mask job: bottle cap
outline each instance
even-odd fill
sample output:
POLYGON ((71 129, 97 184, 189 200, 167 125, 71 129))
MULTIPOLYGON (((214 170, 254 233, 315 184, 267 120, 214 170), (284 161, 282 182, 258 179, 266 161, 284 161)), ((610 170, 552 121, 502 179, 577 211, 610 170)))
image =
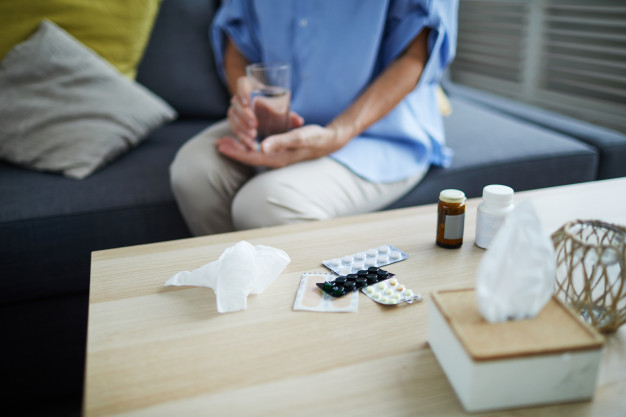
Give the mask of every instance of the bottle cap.
POLYGON ((439 199, 444 202, 453 203, 461 203, 465 201, 465 195, 462 191, 454 189, 445 189, 440 192, 439 199))
POLYGON ((499 185, 495 184, 483 187, 483 198, 485 201, 492 202, 498 204, 507 204, 513 201, 514 195, 514 190, 510 187, 504 185, 499 185))

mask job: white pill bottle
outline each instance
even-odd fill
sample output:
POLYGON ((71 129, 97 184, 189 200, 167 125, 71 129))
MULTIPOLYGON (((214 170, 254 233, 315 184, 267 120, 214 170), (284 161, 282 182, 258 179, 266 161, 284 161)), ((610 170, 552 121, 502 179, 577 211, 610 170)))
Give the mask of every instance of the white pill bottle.
POLYGON ((507 214, 514 209, 514 190, 507 186, 494 184, 483 187, 482 201, 479 205, 477 211, 476 235, 475 244, 481 248, 488 249, 497 232, 503 223, 507 214))

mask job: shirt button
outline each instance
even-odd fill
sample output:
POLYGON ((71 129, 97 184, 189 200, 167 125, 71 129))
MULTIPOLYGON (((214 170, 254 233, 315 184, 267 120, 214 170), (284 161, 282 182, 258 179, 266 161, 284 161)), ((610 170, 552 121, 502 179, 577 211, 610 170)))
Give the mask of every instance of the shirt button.
POLYGON ((308 20, 305 18, 303 18, 299 20, 299 26, 304 28, 305 27, 308 25, 308 20))

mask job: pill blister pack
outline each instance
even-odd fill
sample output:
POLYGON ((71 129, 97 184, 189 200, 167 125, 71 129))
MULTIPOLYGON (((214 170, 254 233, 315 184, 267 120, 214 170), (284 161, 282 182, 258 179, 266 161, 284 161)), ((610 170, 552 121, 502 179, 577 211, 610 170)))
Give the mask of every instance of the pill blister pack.
POLYGON ((395 278, 392 278, 366 287, 362 288, 362 292, 375 301, 381 304, 388 305, 396 305, 402 303, 415 303, 423 300, 423 296, 414 293, 413 291, 402 284, 395 278))
POLYGON ((337 298, 325 293, 318 288, 317 284, 322 284, 327 281, 334 279, 336 275, 329 273, 303 273, 301 279, 299 287, 297 291, 293 308, 295 310, 300 310, 322 312, 358 312, 358 300, 359 292, 355 291, 349 296, 337 298))
POLYGON ((368 269, 359 271, 343 276, 336 277, 332 280, 328 280, 322 283, 315 284, 324 292, 334 297, 341 297, 354 291, 379 282, 389 279, 394 275, 377 267, 369 267, 368 269))
POLYGON ((367 250, 350 255, 323 261, 323 265, 339 275, 343 276, 373 267, 380 267, 404 260, 409 257, 406 253, 391 245, 383 245, 376 248, 372 248, 367 250))

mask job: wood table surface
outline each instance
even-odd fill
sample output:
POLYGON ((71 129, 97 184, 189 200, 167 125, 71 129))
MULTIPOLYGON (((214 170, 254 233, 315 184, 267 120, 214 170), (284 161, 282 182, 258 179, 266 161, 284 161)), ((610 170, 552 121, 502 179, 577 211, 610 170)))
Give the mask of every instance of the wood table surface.
MULTIPOLYGON (((474 287, 476 269, 485 251, 474 245, 476 209, 481 199, 467 200, 464 245, 458 250, 441 249, 435 245, 436 204, 321 221, 245 231, 94 252, 92 256, 84 408, 85 416, 208 416, 442 416, 466 414, 427 343, 428 295, 437 289, 474 287), (384 267, 408 287, 426 296, 422 303, 393 307, 381 306, 360 293, 358 313, 323 313, 292 310, 295 297, 303 272, 328 272, 320 262, 386 244, 394 245, 409 254, 409 259, 384 267), (259 295, 249 295, 246 311, 218 314, 213 289, 193 287, 164 287, 165 280, 181 270, 192 270, 217 259, 222 252, 241 240, 284 249, 292 260, 275 282, 259 295)), ((531 199, 548 234, 570 220, 597 219, 626 225, 626 178, 516 193, 516 203, 531 199)), ((524 416, 626 416, 626 325, 607 338, 594 401, 500 411, 489 415, 524 416)))

